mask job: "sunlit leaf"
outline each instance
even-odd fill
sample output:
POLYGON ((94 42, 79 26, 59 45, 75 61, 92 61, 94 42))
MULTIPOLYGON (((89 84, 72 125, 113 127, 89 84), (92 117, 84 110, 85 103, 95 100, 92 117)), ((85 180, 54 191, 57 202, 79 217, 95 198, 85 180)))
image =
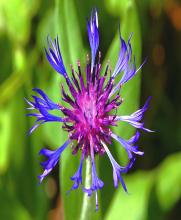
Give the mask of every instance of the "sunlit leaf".
POLYGON ((1 142, 0 149, 0 174, 4 173, 6 170, 8 166, 9 160, 9 142, 11 127, 11 121, 9 116, 10 108, 11 107, 7 106, 5 107, 0 109, 0 138, 1 142))
POLYGON ((159 202, 164 211, 168 211, 173 207, 180 198, 181 196, 181 153, 178 153, 168 157, 162 164, 158 170, 158 177, 156 185, 157 194, 159 202))
POLYGON ((152 184, 152 180, 153 176, 151 173, 143 172, 138 172, 136 173, 131 175, 125 178, 125 181, 127 185, 128 189, 128 194, 126 194, 123 190, 121 186, 117 189, 117 193, 116 193, 110 206, 105 217, 105 220, 116 220, 122 218, 120 219, 127 220, 125 219, 134 220, 144 220, 146 219, 147 211, 147 203, 149 194, 152 184))
POLYGON ((4 19, 3 22, 4 24, 2 25, 7 31, 13 41, 21 42, 22 43, 26 43, 28 39, 30 30, 30 23, 32 15, 34 14, 38 7, 38 5, 39 1, 33 1, 11 0, 7 1, 3 0, 0 3, 0 9, 1 7, 0 14, 1 12, 4 19))
POLYGON ((9 39, 8 40, 8 36, 3 34, 1 35, 0 33, 0 50, 2 55, 3 53, 3 59, 0 59, 1 72, 0 77, 0 83, 2 83, 8 76, 12 71, 13 67, 13 50, 12 45, 9 39))

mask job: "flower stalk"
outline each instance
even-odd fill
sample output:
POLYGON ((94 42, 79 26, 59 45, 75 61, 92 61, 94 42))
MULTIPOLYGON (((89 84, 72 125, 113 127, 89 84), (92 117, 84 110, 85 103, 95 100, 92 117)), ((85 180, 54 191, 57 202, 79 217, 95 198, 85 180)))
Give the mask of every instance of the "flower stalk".
MULTIPOLYGON (((92 198, 90 197, 85 193, 84 192, 83 198, 82 207, 81 211, 80 220, 87 220, 91 219, 92 207, 93 205, 91 201, 92 201, 92 198)), ((91 186, 91 159, 89 155, 87 159, 86 158, 85 168, 86 166, 85 177, 85 186, 86 188, 90 188, 91 186)))

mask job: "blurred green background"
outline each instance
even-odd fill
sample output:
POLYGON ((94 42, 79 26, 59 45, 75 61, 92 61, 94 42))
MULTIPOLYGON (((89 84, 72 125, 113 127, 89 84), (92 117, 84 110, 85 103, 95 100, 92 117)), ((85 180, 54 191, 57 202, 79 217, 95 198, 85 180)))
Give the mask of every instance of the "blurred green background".
MULTIPOLYGON (((180 103, 181 97, 180 87, 181 77, 181 2, 177 0, 107 0, 101 1, 67 0, 0 0, 0 151, 0 220, 56 220, 64 219, 73 220, 79 219, 81 210, 82 194, 80 190, 67 196, 66 191, 70 189, 72 183, 69 178, 77 169, 78 159, 71 155, 71 150, 61 156, 62 164, 59 175, 58 165, 39 187, 37 175, 42 172, 38 162, 44 159, 37 155, 42 146, 54 149, 61 145, 66 136, 62 131, 59 124, 42 126, 28 138, 26 134, 34 121, 26 117, 27 112, 24 97, 30 97, 32 93, 31 88, 36 87, 42 88, 54 101, 60 101, 61 97, 59 92, 61 77, 53 72, 45 58, 44 49, 46 45, 46 38, 49 33, 53 39, 58 34, 60 39, 61 49, 67 70, 71 62, 74 66, 79 58, 84 66, 86 53, 90 53, 86 29, 86 18, 90 16, 91 9, 97 6, 99 13, 100 47, 103 63, 110 59, 113 69, 119 50, 118 25, 120 20, 122 36, 128 40, 129 33, 134 32, 132 40, 133 52, 136 56, 138 66, 147 56, 147 61, 139 74, 133 81, 128 83, 123 91, 124 105, 121 113, 131 114, 139 106, 143 104, 148 96, 152 96, 150 107, 146 114, 145 126, 157 132, 149 134, 142 132, 139 144, 145 153, 144 157, 138 157, 135 166, 124 178, 129 190, 128 195, 123 192, 121 185, 118 189, 114 189, 112 181, 112 173, 109 161, 105 155, 99 161, 99 173, 105 184, 104 188, 100 195, 100 210, 98 214, 92 213, 90 219, 121 220, 181 220, 181 107, 180 103)), ((117 130, 118 135, 128 138, 133 132, 129 126, 121 126, 117 130)), ((119 146, 115 145, 115 157, 121 162, 126 160, 119 146)))

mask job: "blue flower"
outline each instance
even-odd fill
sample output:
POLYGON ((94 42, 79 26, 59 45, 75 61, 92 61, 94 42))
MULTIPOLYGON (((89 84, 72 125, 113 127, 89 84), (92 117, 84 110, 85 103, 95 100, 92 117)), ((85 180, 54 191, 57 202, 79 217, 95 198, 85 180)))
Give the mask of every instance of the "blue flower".
POLYGON ((96 202, 96 210, 98 210, 98 190, 101 190, 104 185, 103 181, 99 178, 96 171, 95 156, 107 154, 113 169, 113 178, 114 186, 118 187, 119 181, 124 189, 127 193, 126 185, 122 177, 122 173, 127 173, 134 164, 137 155, 143 155, 144 153, 138 149, 137 142, 141 133, 137 130, 135 135, 128 140, 123 139, 111 131, 111 127, 116 125, 121 121, 126 122, 137 129, 141 129, 148 132, 152 131, 144 127, 143 116, 148 107, 150 99, 149 97, 144 106, 135 112, 128 116, 116 115, 112 113, 112 110, 117 110, 122 103, 122 99, 119 94, 119 90, 130 80, 133 78, 144 63, 136 70, 135 59, 132 54, 131 39, 132 35, 130 35, 127 44, 120 35, 120 50, 117 62, 114 70, 109 77, 107 76, 110 69, 108 64, 103 74, 99 58, 97 63, 96 59, 99 43, 98 18, 97 10, 93 10, 90 19, 87 23, 88 37, 91 50, 91 63, 87 63, 85 76, 87 81, 84 83, 84 77, 81 71, 80 63, 78 63, 78 74, 74 74, 74 70, 72 67, 72 76, 70 79, 64 65, 59 46, 58 37, 53 41, 48 36, 48 48, 45 50, 47 59, 54 70, 64 77, 66 83, 70 91, 65 91, 62 83, 62 100, 70 105, 70 108, 64 106, 59 103, 55 103, 41 90, 37 88, 33 89, 38 95, 32 95, 33 101, 25 100, 29 105, 28 109, 34 111, 28 115, 36 118, 35 123, 28 133, 30 134, 39 126, 47 122, 58 122, 62 123, 62 128, 68 132, 69 138, 61 147, 54 151, 46 149, 42 149, 39 153, 47 157, 47 160, 41 164, 45 171, 39 176, 40 182, 48 175, 57 164, 62 153, 72 142, 77 143, 73 149, 73 155, 76 155, 78 151, 82 152, 79 168, 71 178, 73 184, 70 190, 74 190, 81 186, 84 192, 90 197, 95 192, 96 202), (127 153, 129 161, 126 166, 120 166, 113 157, 108 147, 112 142, 113 139, 120 143, 127 153), (83 163, 88 157, 91 161, 92 175, 92 182, 89 188, 83 187, 83 179, 82 175, 83 163), (65 115, 62 117, 57 116, 50 111, 55 110, 60 111, 65 115), (122 75, 117 83, 115 79, 118 75, 122 75))

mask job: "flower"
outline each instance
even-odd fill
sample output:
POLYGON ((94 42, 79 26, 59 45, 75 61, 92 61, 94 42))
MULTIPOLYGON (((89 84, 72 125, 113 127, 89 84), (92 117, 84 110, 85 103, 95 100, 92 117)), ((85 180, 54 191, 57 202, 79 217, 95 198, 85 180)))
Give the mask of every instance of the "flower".
POLYGON ((86 64, 86 69, 85 78, 81 70, 80 62, 78 62, 78 73, 74 74, 74 70, 72 67, 72 78, 70 78, 64 65, 60 50, 58 37, 53 41, 48 36, 48 47, 45 51, 47 59, 54 70, 64 77, 69 89, 69 93, 65 91, 62 84, 62 91, 63 101, 69 104, 69 108, 65 107, 59 103, 54 103, 42 90, 37 88, 33 89, 39 96, 32 96, 33 101, 26 100, 29 105, 29 110, 36 110, 37 113, 31 113, 27 116, 32 116, 36 118, 35 123, 28 133, 30 134, 39 126, 47 122, 59 122, 63 124, 63 128, 68 132, 68 139, 61 147, 54 151, 46 149, 42 149, 39 153, 47 157, 47 160, 41 164, 44 170, 43 174, 39 176, 40 182, 48 175, 58 162, 60 155, 70 144, 74 144, 73 151, 74 156, 79 150, 81 153, 81 159, 79 168, 71 178, 73 182, 71 190, 75 190, 81 185, 84 192, 90 197, 94 192, 96 196, 96 210, 98 210, 98 192, 104 185, 103 181, 99 178, 96 171, 95 156, 107 154, 113 169, 113 176, 114 186, 118 187, 119 181, 127 193, 127 189, 121 174, 128 172, 135 162, 136 155, 143 155, 143 152, 138 150, 137 142, 141 133, 137 130, 135 135, 128 140, 125 140, 114 133, 111 129, 112 126, 116 126, 120 121, 129 123, 137 129, 141 129, 148 132, 152 131, 146 128, 142 121, 145 111, 147 110, 150 99, 149 97, 144 106, 129 116, 120 116, 114 113, 123 101, 119 93, 124 84, 133 78, 144 63, 136 70, 135 60, 132 55, 131 36, 126 44, 120 34, 120 43, 121 45, 118 58, 117 63, 112 73, 108 64, 105 71, 102 75, 102 69, 100 61, 100 52, 98 61, 96 63, 96 57, 99 44, 98 17, 97 10, 93 10, 90 21, 87 21, 87 27, 88 35, 91 51, 91 63, 86 64), (126 166, 120 166, 113 157, 108 147, 112 142, 113 139, 119 142, 126 151, 128 155, 129 161, 126 166), (90 188, 83 187, 82 175, 83 163, 88 156, 91 160, 92 172, 92 183, 90 188), (57 110, 63 113, 63 117, 57 116, 51 113, 51 110, 57 110), (122 74, 117 84, 114 79, 122 74), (107 75, 110 71, 110 76, 107 75))

